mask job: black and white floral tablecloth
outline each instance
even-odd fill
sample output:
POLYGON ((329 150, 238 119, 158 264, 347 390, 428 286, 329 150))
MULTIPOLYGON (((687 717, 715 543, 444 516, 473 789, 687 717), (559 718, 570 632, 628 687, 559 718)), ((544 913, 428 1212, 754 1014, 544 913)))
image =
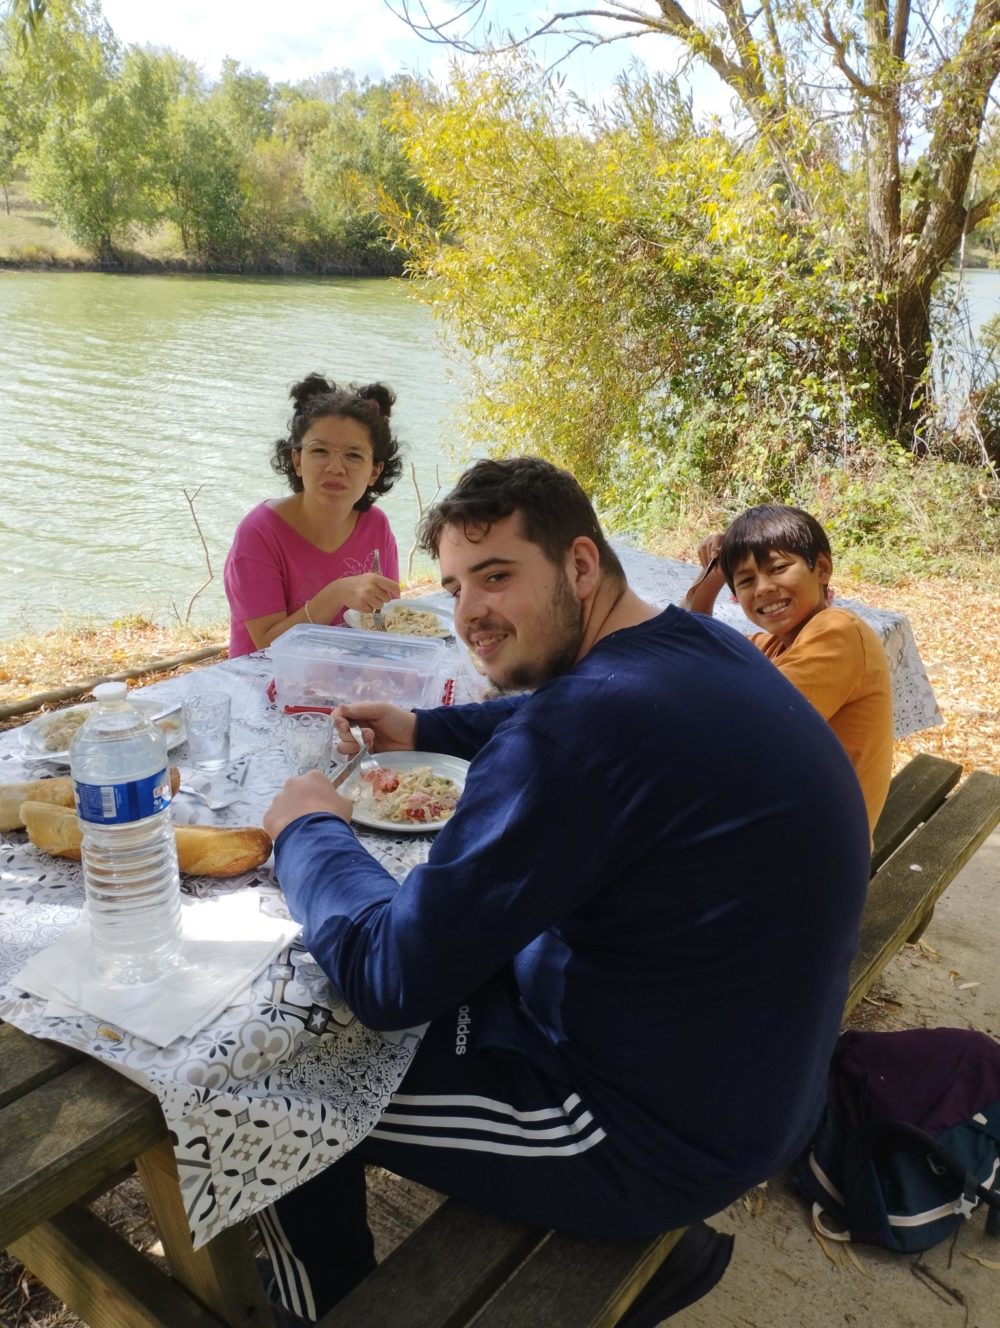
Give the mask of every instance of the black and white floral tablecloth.
MULTIPOLYGON (((327 1166, 371 1130, 406 1069, 420 1038, 420 1029, 387 1034, 366 1030, 334 995, 321 971, 298 943, 281 952, 238 1002, 196 1035, 161 1048, 92 1017, 49 1017, 45 1002, 19 991, 13 980, 27 958, 76 924, 84 901, 80 865, 38 853, 21 832, 0 835, 0 1018, 33 1035, 51 1038, 91 1054, 156 1093, 173 1134, 182 1194, 196 1246, 327 1166)), ((289 772, 275 740, 275 714, 264 693, 272 668, 265 656, 248 656, 154 685, 143 692, 167 702, 194 688, 227 690, 233 701, 231 782, 242 791, 240 800, 217 815, 182 795, 173 804, 178 820, 259 825, 262 813, 289 772)), ((284 903, 268 868, 228 881, 184 878, 187 889, 199 896, 240 889, 254 890, 264 911, 284 913, 284 903)), ((398 880, 429 852, 429 837, 369 835, 364 843, 398 880)), ((0 783, 41 776, 48 768, 25 764, 18 729, 0 734, 0 783)), ((171 757, 184 770, 186 751, 181 745, 171 757)))

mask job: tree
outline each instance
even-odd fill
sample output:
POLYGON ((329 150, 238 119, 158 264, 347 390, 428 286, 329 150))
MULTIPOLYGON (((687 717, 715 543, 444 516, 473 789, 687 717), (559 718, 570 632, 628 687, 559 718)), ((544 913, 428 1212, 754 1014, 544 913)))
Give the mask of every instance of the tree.
POLYGON ((974 0, 928 9, 910 0, 805 0, 791 5, 783 0, 710 0, 697 10, 674 0, 609 0, 600 5, 557 11, 532 31, 476 39, 476 25, 490 14, 489 0, 464 0, 446 22, 433 23, 408 0, 385 0, 423 35, 468 50, 511 48, 557 34, 565 50, 654 33, 676 41, 692 61, 706 63, 730 91, 783 178, 791 221, 804 219, 824 240, 844 275, 865 291, 864 348, 879 371, 872 388, 897 439, 918 452, 927 445, 931 299, 934 285, 963 238, 992 214, 1000 195, 995 187, 977 188, 975 168, 989 95, 1000 70, 1000 0, 974 0))
POLYGON ((133 50, 126 55, 119 76, 110 69, 103 85, 95 81, 96 95, 53 117, 40 140, 31 171, 32 186, 74 238, 91 250, 103 265, 116 264, 120 247, 130 241, 137 227, 150 228, 160 217, 160 158, 169 87, 157 60, 144 52, 133 50))
POLYGON ((161 166, 168 198, 163 214, 176 225, 186 254, 208 268, 239 269, 247 259, 245 228, 246 201, 241 186, 241 157, 211 104, 194 93, 173 99, 168 108, 166 130, 166 150, 161 166))
POLYGON ((436 201, 436 211, 384 206, 387 219, 469 357, 477 393, 469 428, 475 443, 501 453, 529 449, 570 467, 611 517, 624 522, 692 487, 758 502, 762 493, 791 499, 808 487, 818 463, 858 458, 885 436, 870 400, 874 369, 861 344, 865 311, 807 226, 788 229, 785 188, 763 148, 742 148, 719 130, 697 134, 686 102, 670 84, 626 86, 616 113, 583 117, 556 88, 539 86, 531 66, 511 60, 503 74, 455 75, 446 95, 425 92, 398 105, 397 124, 406 137, 412 167, 436 201))
POLYGON ((316 219, 336 251, 352 261, 378 271, 399 272, 402 258, 389 247, 380 215, 380 207, 434 209, 434 205, 408 163, 400 136, 390 124, 393 97, 411 86, 409 79, 401 78, 392 82, 342 90, 329 112, 327 125, 309 141, 305 159, 304 190, 316 219))

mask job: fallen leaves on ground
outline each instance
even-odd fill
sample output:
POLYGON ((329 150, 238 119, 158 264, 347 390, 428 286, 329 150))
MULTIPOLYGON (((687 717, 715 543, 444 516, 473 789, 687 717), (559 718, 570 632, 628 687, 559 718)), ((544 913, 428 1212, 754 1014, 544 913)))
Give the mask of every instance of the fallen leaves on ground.
POLYGON ((835 594, 907 616, 944 719, 943 725, 918 732, 896 743, 895 770, 914 755, 923 752, 961 763, 965 772, 977 769, 1000 775, 1000 624, 998 620, 996 587, 987 576, 981 583, 939 576, 887 586, 836 579, 835 594))

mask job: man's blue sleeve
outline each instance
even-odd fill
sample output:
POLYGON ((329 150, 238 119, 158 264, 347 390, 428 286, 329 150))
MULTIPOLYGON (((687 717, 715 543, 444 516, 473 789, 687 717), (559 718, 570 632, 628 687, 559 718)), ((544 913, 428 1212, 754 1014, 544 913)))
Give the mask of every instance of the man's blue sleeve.
POLYGON ((417 725, 414 747, 417 751, 445 753, 471 760, 491 739, 496 728, 517 711, 527 698, 522 694, 513 697, 501 698, 486 702, 416 711, 417 725))
POLYGON ((608 832, 609 791, 582 777, 577 760, 548 737, 543 739, 521 723, 503 729, 473 766, 457 812, 438 835, 427 863, 412 870, 401 886, 360 846, 349 827, 331 815, 304 816, 283 830, 275 846, 276 872, 293 916, 303 923, 303 942, 355 1014, 372 1029, 400 1029, 428 1021, 464 999, 544 931, 605 884, 618 846, 608 832))

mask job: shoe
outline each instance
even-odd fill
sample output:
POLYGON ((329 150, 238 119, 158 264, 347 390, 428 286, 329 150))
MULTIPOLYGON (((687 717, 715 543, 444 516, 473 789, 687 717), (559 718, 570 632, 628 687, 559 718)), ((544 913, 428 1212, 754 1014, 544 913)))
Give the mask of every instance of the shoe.
POLYGON ((653 1328, 707 1294, 721 1278, 731 1259, 734 1238, 715 1231, 699 1220, 691 1225, 620 1321, 619 1328, 653 1328))

